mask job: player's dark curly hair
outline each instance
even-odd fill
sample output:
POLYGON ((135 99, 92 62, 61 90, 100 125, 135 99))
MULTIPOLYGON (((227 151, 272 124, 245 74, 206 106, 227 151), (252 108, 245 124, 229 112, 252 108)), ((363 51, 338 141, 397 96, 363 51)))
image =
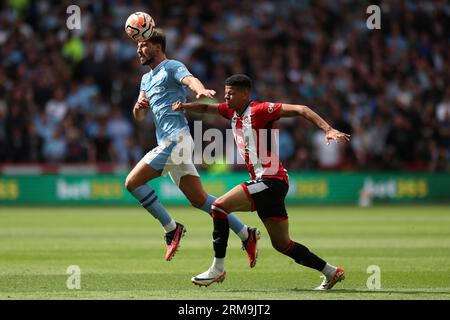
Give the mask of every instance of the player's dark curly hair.
POLYGON ((164 33, 162 29, 158 28, 155 28, 153 31, 151 37, 150 35, 149 41, 153 44, 160 44, 162 52, 165 53, 166 47, 166 38, 164 33))
POLYGON ((226 79, 225 81, 225 85, 228 86, 243 88, 250 90, 252 89, 252 82, 251 78, 246 75, 242 74, 234 74, 226 79))

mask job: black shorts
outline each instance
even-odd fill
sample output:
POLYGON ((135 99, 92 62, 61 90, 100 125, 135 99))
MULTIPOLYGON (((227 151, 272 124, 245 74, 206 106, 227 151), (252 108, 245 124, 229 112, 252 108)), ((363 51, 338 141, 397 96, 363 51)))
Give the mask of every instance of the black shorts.
POLYGON ((288 192, 289 186, 285 181, 273 178, 259 178, 261 179, 247 181, 241 184, 251 203, 252 207, 252 211, 257 211, 258 215, 261 219, 266 219, 270 218, 274 220, 283 220, 287 219, 287 214, 285 206, 285 198, 288 192))

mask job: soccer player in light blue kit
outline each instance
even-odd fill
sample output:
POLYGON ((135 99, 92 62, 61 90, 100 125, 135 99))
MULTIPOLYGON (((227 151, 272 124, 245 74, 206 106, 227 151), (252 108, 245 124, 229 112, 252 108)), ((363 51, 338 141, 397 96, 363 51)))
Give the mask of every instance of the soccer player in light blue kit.
MULTIPOLYGON (((165 53, 165 37, 161 29, 155 29, 152 35, 148 40, 138 43, 137 52, 142 65, 147 65, 152 69, 142 77, 139 97, 133 109, 133 116, 138 121, 142 121, 148 112, 152 112, 156 129, 158 146, 146 154, 129 173, 126 179, 125 185, 128 191, 140 202, 142 206, 160 222, 165 231, 165 238, 167 247, 165 259, 169 262, 177 250, 186 228, 181 224, 174 221, 159 200, 155 192, 147 183, 151 180, 168 174, 194 207, 201 209, 211 215, 211 206, 216 198, 206 193, 202 185, 197 171, 192 161, 193 142, 184 113, 177 112, 172 110, 172 104, 177 101, 186 102, 186 86, 196 93, 196 98, 207 97, 212 98, 216 91, 203 88, 203 84, 188 71, 184 64, 178 61, 167 59, 165 53), (188 147, 188 155, 179 156, 188 147)), ((248 255, 251 267, 255 265, 257 254, 257 241, 260 237, 258 229, 246 227, 235 215, 229 214, 229 227, 239 236, 248 255)))

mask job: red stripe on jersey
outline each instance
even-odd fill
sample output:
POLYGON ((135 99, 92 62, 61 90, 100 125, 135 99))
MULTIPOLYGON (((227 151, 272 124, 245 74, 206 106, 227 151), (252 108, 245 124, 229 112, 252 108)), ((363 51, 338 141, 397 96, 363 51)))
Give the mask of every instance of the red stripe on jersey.
POLYGON ((246 138, 243 131, 243 123, 242 118, 238 116, 236 120, 235 131, 235 137, 236 143, 240 152, 243 157, 248 169, 252 179, 256 179, 256 176, 253 164, 251 163, 249 154, 247 146, 246 138))
MULTIPOLYGON (((252 179, 255 179, 263 177, 274 178, 286 181, 288 184, 288 177, 287 172, 282 165, 277 154, 276 149, 271 151, 271 144, 272 140, 271 132, 274 122, 280 118, 281 104, 251 102, 242 115, 239 115, 225 104, 221 104, 220 113, 225 116, 231 115, 232 111, 231 123, 237 147, 247 166, 249 172, 252 179), (266 150, 261 150, 261 145, 265 145, 266 150), (267 143, 260 141, 262 139, 267 139, 267 143)), ((277 149, 278 141, 274 141, 277 149)))
POLYGON ((261 164, 262 168, 262 172, 261 177, 274 178, 286 181, 288 184, 288 179, 287 172, 282 165, 277 153, 278 146, 278 142, 272 135, 272 129, 274 129, 274 122, 280 118, 281 104, 276 104, 265 102, 260 103, 256 102, 252 102, 250 105, 251 111, 252 128, 256 130, 256 136, 257 154, 258 160, 261 164), (272 141, 274 144, 274 150, 272 150, 272 141), (265 138, 265 142, 261 140, 265 138), (261 149, 263 145, 265 148, 261 149))

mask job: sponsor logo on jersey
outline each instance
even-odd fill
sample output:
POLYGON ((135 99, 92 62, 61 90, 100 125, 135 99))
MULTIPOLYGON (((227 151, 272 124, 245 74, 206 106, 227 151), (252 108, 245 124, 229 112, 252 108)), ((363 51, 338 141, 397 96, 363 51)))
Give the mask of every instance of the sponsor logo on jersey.
POLYGON ((157 86, 152 89, 152 93, 159 93, 165 90, 165 87, 163 86, 157 86))
POLYGON ((269 103, 268 108, 268 113, 272 113, 274 110, 273 108, 274 104, 273 103, 269 103))

